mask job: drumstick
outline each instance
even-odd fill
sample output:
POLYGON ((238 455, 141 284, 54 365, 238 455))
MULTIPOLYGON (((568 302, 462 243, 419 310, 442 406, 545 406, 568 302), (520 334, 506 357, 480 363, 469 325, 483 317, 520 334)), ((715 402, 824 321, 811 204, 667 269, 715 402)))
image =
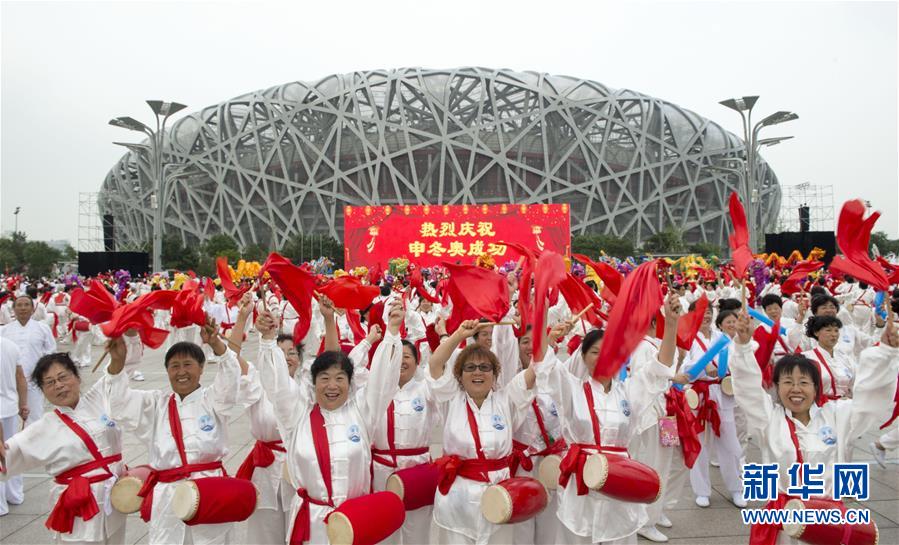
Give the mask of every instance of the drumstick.
POLYGON ((479 325, 501 326, 506 325, 515 325, 515 321, 505 321, 503 322, 487 322, 479 325))
POLYGON ((579 319, 588 311, 594 306, 594 303, 591 303, 588 305, 577 314, 571 318, 571 322, 573 323, 577 321, 579 319))
POLYGON ((94 373, 105 359, 109 353, 109 349, 107 348, 103 353, 100 358, 97 362, 92 369, 91 373, 94 373))
POLYGON ((525 259, 526 259, 525 256, 521 256, 518 261, 515 268, 510 272, 515 273, 520 269, 523 264, 525 259))

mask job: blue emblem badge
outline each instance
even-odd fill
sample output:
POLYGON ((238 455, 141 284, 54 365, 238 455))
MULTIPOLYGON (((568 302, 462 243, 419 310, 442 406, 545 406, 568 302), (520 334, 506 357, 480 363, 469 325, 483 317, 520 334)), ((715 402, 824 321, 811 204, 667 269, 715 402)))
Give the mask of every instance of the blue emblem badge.
POLYGON ((116 422, 108 417, 108 415, 104 414, 100 416, 100 420, 104 425, 108 427, 113 428, 116 426, 116 422))
POLYGON ((556 406, 554 402, 552 402, 550 406, 550 412, 554 417, 558 417, 558 411, 556 406))
POLYGON ((495 414, 492 417, 492 425, 496 430, 500 431, 505 429, 505 424, 503 419, 501 415, 495 414))
POLYGON ((351 441, 357 443, 361 440, 360 430, 359 425, 353 424, 348 427, 347 437, 351 441))
POLYGON ((828 445, 833 445, 837 442, 835 434, 833 430, 830 426, 824 426, 819 430, 818 434, 821 441, 828 445))
POLYGON ((411 404, 415 412, 423 412, 425 407, 424 403, 422 399, 418 397, 417 397, 413 399, 412 398, 411 404))
POLYGON ((214 419, 210 415, 204 414, 198 418, 198 425, 200 429, 205 432, 209 432, 213 430, 215 426, 214 419))
POLYGON ((631 411, 630 406, 628 400, 624 399, 623 398, 620 402, 620 407, 622 412, 626 417, 630 417, 631 411))

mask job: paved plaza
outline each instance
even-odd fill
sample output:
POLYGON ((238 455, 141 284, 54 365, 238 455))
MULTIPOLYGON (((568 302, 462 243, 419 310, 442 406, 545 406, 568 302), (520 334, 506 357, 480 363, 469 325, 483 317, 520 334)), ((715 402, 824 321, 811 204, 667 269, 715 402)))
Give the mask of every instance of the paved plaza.
MULTIPOLYGON (((748 542, 749 527, 742 525, 737 508, 731 504, 718 471, 712 468, 713 495, 710 507, 703 509, 696 506, 688 482, 675 510, 669 515, 675 526, 662 531, 669 536, 671 544, 740 544, 748 542)), ((36 472, 25 475, 26 500, 22 505, 10 506, 10 514, 0 518, 0 541, 4 545, 31 545, 51 543, 51 533, 43 526, 51 507, 47 504, 47 494, 52 481, 48 474, 36 472)), ((871 433, 855 443, 854 461, 871 461, 871 500, 865 503, 880 529, 880 544, 899 544, 899 461, 893 451, 886 470, 880 468, 865 449, 869 442, 879 434, 871 433)), ((224 461, 229 474, 234 474, 254 443, 249 431, 248 417, 244 414, 231 422, 229 431, 231 451, 224 461)), ((143 382, 131 382, 132 387, 142 389, 170 389, 163 365, 163 350, 147 350, 141 369, 147 380, 143 382)), ((125 433, 124 454, 126 462, 132 466, 147 463, 147 449, 130 433, 125 433)), ((127 545, 147 543, 147 525, 135 514, 128 517, 126 540, 127 545)), ((100 376, 99 372, 91 376, 89 367, 81 370, 84 391, 100 376)), ((258 345, 255 334, 251 334, 243 353, 252 359, 258 345)), ((748 453, 749 461, 760 461, 759 448, 751 444, 748 453)), ((245 543, 245 524, 239 524, 235 544, 245 543)), ((209 366, 202 384, 210 384, 216 366, 209 366)), ((94 361, 99 358, 103 348, 94 346, 94 361)), ((439 454, 439 443, 432 446, 432 453, 439 454)), ((59 347, 65 351, 72 347, 64 344, 59 347)), ((652 543, 641 538, 639 543, 652 543)), ((847 502, 849 508, 859 506, 847 502)), ((440 435, 435 433, 435 439, 440 440, 440 435)))

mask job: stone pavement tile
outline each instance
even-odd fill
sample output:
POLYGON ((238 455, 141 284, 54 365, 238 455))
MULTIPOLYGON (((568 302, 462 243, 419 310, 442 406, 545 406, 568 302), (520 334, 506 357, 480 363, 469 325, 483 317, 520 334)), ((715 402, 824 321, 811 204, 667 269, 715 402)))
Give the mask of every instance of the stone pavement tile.
POLYGON ((5 544, 7 537, 29 524, 40 518, 43 522, 43 516, 39 516, 24 514, 10 514, 0 517, 0 538, 5 544))
POLYGON ((899 492, 899 478, 897 478, 897 473, 899 473, 899 466, 888 466, 888 469, 881 469, 876 464, 872 464, 869 474, 872 482, 876 481, 879 484, 884 486, 892 491, 892 496, 897 496, 897 492, 899 492))
POLYGON ((148 525, 141 520, 138 514, 132 514, 127 517, 126 524, 126 531, 124 543, 129 544, 137 542, 140 539, 146 536, 148 532, 148 525))
POLYGON ((750 527, 743 525, 739 512, 736 508, 716 508, 711 507, 703 509, 673 511, 668 514, 674 525, 670 528, 660 530, 670 538, 729 536, 738 536, 743 535, 748 536, 750 527))
POLYGON ((26 491, 24 501, 21 505, 9 505, 10 514, 33 516, 49 513, 48 497, 51 481, 47 480, 26 491))
MULTIPOLYGON (((721 536, 697 538, 698 537, 675 538, 671 538, 667 543, 674 545, 745 545, 748 541, 748 535, 732 535, 730 536, 721 536)), ((653 543, 641 537, 639 543, 644 544, 653 543)))
POLYGON ((888 528, 878 527, 879 534, 879 538, 878 543, 882 545, 895 544, 899 544, 899 528, 888 528))
MULTIPOLYGON (((899 500, 895 499, 887 499, 883 500, 871 500, 861 503, 862 507, 866 507, 875 512, 894 525, 899 526, 899 500)), ((877 524, 881 524, 879 520, 877 524)))
POLYGON ((26 477, 23 480, 23 489, 26 493, 27 497, 27 492, 38 487, 42 484, 48 482, 51 477, 47 474, 43 473, 43 468, 36 468, 32 471, 27 472, 28 475, 35 475, 26 477))
MULTIPOLYGON (((47 529, 44 523, 47 516, 41 516, 34 519, 30 522, 9 535, 3 538, 3 545, 25 545, 46 544, 53 543, 53 539, 51 531, 47 529)), ((0 520, 5 521, 6 517, 0 520)))

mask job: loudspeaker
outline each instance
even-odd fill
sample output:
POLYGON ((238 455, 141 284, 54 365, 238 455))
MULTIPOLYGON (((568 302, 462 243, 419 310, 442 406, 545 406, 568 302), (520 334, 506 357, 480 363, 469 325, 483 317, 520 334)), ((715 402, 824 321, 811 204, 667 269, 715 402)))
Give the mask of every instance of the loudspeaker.
POLYGON ((799 214, 800 232, 808 232, 810 229, 810 208, 807 206, 801 206, 799 209, 799 214))
POLYGON ((775 234, 771 233, 765 235, 765 249, 767 253, 775 252, 786 258, 795 250, 799 250, 805 257, 813 248, 818 247, 826 252, 823 261, 829 265, 836 253, 836 247, 835 234, 830 231, 807 231, 805 232, 788 232, 775 234))
POLYGON ((102 224, 104 243, 104 250, 107 252, 111 252, 115 251, 114 230, 114 217, 110 214, 106 214, 102 216, 102 224))

